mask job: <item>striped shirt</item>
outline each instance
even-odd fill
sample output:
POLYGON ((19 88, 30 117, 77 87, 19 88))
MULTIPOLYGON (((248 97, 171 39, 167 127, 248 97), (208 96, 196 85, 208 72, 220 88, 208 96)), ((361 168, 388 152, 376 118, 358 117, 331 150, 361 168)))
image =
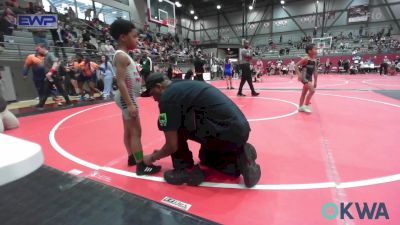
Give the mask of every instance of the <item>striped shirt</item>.
MULTIPOLYGON (((128 93, 132 102, 137 109, 138 105, 136 99, 140 94, 141 86, 141 78, 139 72, 138 72, 136 64, 131 58, 128 54, 120 50, 117 50, 113 58, 115 59, 115 56, 120 53, 125 55, 129 58, 130 62, 130 63, 127 67, 126 72, 125 83, 128 90, 128 93)), ((122 109, 126 109, 127 105, 120 93, 121 92, 117 91, 116 96, 116 102, 122 109)), ((114 67, 115 66, 115 62, 113 62, 114 67)))

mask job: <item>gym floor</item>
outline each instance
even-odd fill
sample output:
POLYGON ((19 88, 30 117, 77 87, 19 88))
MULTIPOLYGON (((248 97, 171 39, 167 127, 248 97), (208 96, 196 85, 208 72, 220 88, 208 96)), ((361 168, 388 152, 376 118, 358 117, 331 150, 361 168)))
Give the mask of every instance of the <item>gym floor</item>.
MULTIPOLYGON (((207 180, 199 187, 175 186, 164 183, 161 172, 155 176, 136 176, 134 167, 130 168, 126 166, 127 155, 123 144, 121 112, 112 101, 27 116, 23 114, 20 118, 21 127, 5 133, 38 143, 43 147, 46 166, 86 179, 93 180, 161 203, 166 196, 189 205, 182 212, 222 224, 283 224, 400 224, 400 191, 399 137, 400 129, 400 76, 389 77, 371 74, 367 75, 320 75, 317 91, 311 102, 312 114, 304 114, 297 111, 301 85, 297 80, 286 77, 264 77, 262 82, 255 83, 256 89, 261 93, 259 97, 236 97, 239 80, 234 80, 235 90, 226 90, 225 81, 212 81, 213 85, 219 88, 239 106, 250 121, 251 131, 249 142, 256 147, 258 154, 257 160, 263 170, 259 184, 252 189, 245 188, 241 179, 233 179, 206 168, 207 180), (322 208, 328 201, 338 205, 343 202, 375 203, 385 203, 390 219, 362 220, 357 217, 352 220, 339 218, 328 220, 322 215, 322 208)), ((142 142, 146 154, 164 145, 164 135, 157 129, 158 107, 152 98, 139 98, 142 129, 142 142)), ((172 168, 170 158, 156 162, 163 166, 164 171, 172 168)), ((191 149, 196 157, 200 145, 191 142, 191 149)), ((354 206, 350 210, 355 217, 357 211, 354 206)), ((250 95, 247 84, 243 93, 250 95)), ((25 113, 30 110, 18 109, 25 113)))

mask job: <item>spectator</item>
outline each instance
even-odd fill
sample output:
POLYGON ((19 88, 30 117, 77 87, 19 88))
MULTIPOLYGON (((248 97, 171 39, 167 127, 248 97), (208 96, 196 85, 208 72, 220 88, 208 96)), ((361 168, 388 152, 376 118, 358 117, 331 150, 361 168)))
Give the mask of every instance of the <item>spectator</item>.
POLYGON ((218 67, 218 66, 215 62, 211 67, 211 78, 214 79, 217 77, 218 67))
POLYGON ((85 20, 91 21, 89 20, 91 20, 91 16, 93 9, 92 8, 88 8, 87 10, 86 8, 85 15, 85 20))
POLYGON ((102 64, 100 65, 100 69, 103 76, 104 83, 104 87, 103 94, 104 99, 109 99, 111 94, 113 79, 115 76, 115 75, 112 64, 111 63, 109 60, 109 58, 107 55, 103 55, 101 58, 102 64))
POLYGON ((110 57, 112 57, 114 55, 115 51, 114 47, 109 43, 111 42, 107 40, 105 44, 104 42, 102 46, 101 44, 100 50, 101 48, 102 53, 110 57))
POLYGON ((97 52, 97 48, 91 43, 89 42, 87 42, 83 44, 84 48, 85 48, 88 55, 93 55, 97 52))
POLYGON ((380 75, 385 74, 383 75, 387 75, 388 71, 389 64, 390 60, 386 57, 388 56, 384 56, 384 58, 380 66, 380 75))
MULTIPOLYGON (((4 35, 6 35, 10 36, 13 34, 14 26, 12 19, 13 19, 13 16, 6 10, 2 16, 1 15, 0 24, 0 42, 4 42, 4 35)), ((4 44, 2 43, 0 43, 0 51, 3 51, 4 49, 4 44)))
POLYGON ((196 80, 203 81, 204 81, 203 76, 203 74, 205 71, 204 67, 205 63, 203 59, 201 57, 201 53, 199 52, 197 52, 193 63, 194 65, 194 69, 196 76, 196 80))
POLYGON ((19 4, 17 0, 6 0, 5 3, 6 6, 14 8, 18 8, 19 6, 19 4))
POLYGON ((343 67, 347 74, 348 73, 349 73, 350 68, 350 64, 351 64, 349 59, 346 59, 343 64, 343 67))
POLYGON ((397 55, 395 60, 394 61, 395 65, 397 66, 400 62, 400 57, 397 55))
POLYGON ((91 39, 90 34, 85 30, 83 30, 82 33, 83 42, 85 43, 90 41, 91 39))
POLYGON ((73 9, 71 8, 73 7, 69 7, 68 10, 68 16, 71 20, 76 18, 76 15, 73 9))
POLYGON ((185 75, 184 79, 187 80, 191 80, 193 76, 193 72, 190 68, 185 75))
POLYGON ((89 96, 90 94, 89 100, 95 100, 94 95, 94 93, 98 93, 102 95, 101 91, 100 91, 96 88, 97 80, 97 71, 99 68, 98 64, 97 64, 93 62, 88 57, 80 64, 80 68, 82 72, 78 80, 79 89, 81 90, 81 100, 83 100, 84 99, 83 86, 85 82, 88 82, 88 85, 90 89, 90 91, 89 96))
POLYGON ((141 60, 142 69, 141 73, 142 77, 145 82, 152 71, 152 61, 150 57, 147 56, 149 55, 145 52, 141 60))
POLYGON ((26 13, 29 14, 35 14, 37 11, 36 4, 35 6, 33 2, 28 2, 28 6, 26 10, 26 13))
POLYGON ((77 34, 74 30, 68 23, 66 26, 65 24, 65 30, 64 28, 65 34, 66 43, 65 44, 69 47, 75 47, 75 45, 77 41, 77 34))
POLYGON ((169 68, 162 68, 164 69, 160 71, 164 71, 166 73, 167 77, 171 77, 172 80, 173 74, 173 69, 171 64, 168 64, 167 67, 169 68))
POLYGON ((292 59, 289 65, 288 66, 289 73, 291 76, 291 78, 292 80, 295 73, 295 69, 296 65, 293 59, 292 59))
POLYGON ((63 22, 62 24, 59 20, 58 28, 56 29, 52 29, 50 30, 54 44, 55 48, 55 54, 57 58, 60 58, 59 52, 61 48, 61 50, 64 58, 65 60, 67 57, 64 47, 66 46, 64 44, 68 42, 67 37, 69 36, 63 27, 63 22))
POLYGON ((65 83, 67 93, 72 96, 76 96, 79 92, 79 88, 77 82, 77 78, 79 74, 79 63, 74 61, 73 57, 69 56, 65 65, 66 78, 65 83), (72 85, 70 85, 66 82, 68 82, 72 85))
POLYGON ((396 56, 395 64, 396 66, 396 71, 399 72, 400 72, 400 63, 399 56, 396 56))
MULTIPOLYGON (((31 29, 32 34, 33 36, 33 40, 35 44, 36 45, 40 44, 44 44, 47 49, 49 47, 47 39, 48 30, 44 29, 31 29)), ((43 12, 41 11, 39 11, 35 14, 43 14, 43 12)))
MULTIPOLYGON (((45 76, 43 87, 43 94, 40 98, 39 104, 35 107, 40 110, 43 109, 48 98, 54 86, 56 87, 58 91, 62 94, 66 102, 67 106, 72 106, 72 103, 69 98, 67 93, 66 93, 62 84, 63 80, 60 73, 58 69, 60 64, 58 59, 53 54, 49 52, 47 47, 43 44, 39 44, 36 48, 37 50, 37 54, 41 56, 43 61, 40 66, 42 67, 42 72, 44 72, 45 76)), ((25 71, 25 76, 27 73, 25 71)), ((35 62, 40 63, 41 62, 35 62)))
POLYGON ((388 29, 388 31, 386 35, 388 37, 392 36, 391 35, 391 33, 393 29, 392 25, 391 23, 388 29))
POLYGON ((338 67, 343 67, 344 63, 343 59, 341 57, 338 61, 338 67))
POLYGON ((331 63, 329 58, 328 57, 325 63, 325 67, 324 74, 328 74, 330 72, 331 64, 333 63, 331 63))
POLYGON ((340 49, 344 50, 345 47, 343 42, 341 42, 340 45, 340 49))

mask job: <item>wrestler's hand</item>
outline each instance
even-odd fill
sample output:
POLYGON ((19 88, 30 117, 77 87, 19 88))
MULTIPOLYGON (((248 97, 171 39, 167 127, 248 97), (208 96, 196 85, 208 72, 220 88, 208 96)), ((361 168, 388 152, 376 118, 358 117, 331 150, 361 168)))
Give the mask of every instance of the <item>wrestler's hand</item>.
POLYGON ((138 116, 138 112, 135 106, 134 105, 130 105, 130 107, 129 105, 127 109, 129 113, 129 115, 130 117, 135 118, 138 116))
POLYGON ((50 72, 49 72, 45 75, 47 79, 47 80, 51 80, 52 79, 52 75, 54 75, 50 72))

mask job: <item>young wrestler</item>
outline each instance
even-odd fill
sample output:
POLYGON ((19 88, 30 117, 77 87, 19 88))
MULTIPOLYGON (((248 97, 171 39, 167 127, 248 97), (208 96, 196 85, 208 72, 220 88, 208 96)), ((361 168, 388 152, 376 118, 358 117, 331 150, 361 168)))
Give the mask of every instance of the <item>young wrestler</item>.
POLYGON ((231 61, 230 63, 228 56, 225 61, 225 67, 224 74, 227 86, 227 89, 234 89, 232 85, 232 79, 233 73, 232 68, 233 70, 232 66, 231 61))
POLYGON ((298 80, 303 83, 303 87, 302 92, 300 99, 299 110, 301 112, 311 113, 310 102, 312 97, 315 92, 315 88, 317 87, 317 76, 318 78, 317 69, 317 63, 316 58, 317 54, 317 50, 313 44, 308 44, 305 49, 307 55, 298 62, 295 69, 298 76, 298 80), (300 73, 299 66, 302 68, 300 73), (314 85, 313 82, 313 75, 314 77, 314 85))
POLYGON ((143 162, 143 151, 141 141, 141 127, 137 100, 141 87, 141 78, 136 66, 136 64, 128 54, 129 50, 135 49, 137 45, 137 35, 134 24, 129 21, 121 19, 118 19, 112 23, 110 30, 110 34, 118 43, 118 48, 113 58, 113 64, 115 67, 117 82, 119 90, 115 93, 115 101, 122 111, 124 128, 124 143, 129 156, 128 161, 129 166, 137 165, 136 171, 137 175, 147 175, 156 173, 160 171, 161 166, 147 165, 143 162))

